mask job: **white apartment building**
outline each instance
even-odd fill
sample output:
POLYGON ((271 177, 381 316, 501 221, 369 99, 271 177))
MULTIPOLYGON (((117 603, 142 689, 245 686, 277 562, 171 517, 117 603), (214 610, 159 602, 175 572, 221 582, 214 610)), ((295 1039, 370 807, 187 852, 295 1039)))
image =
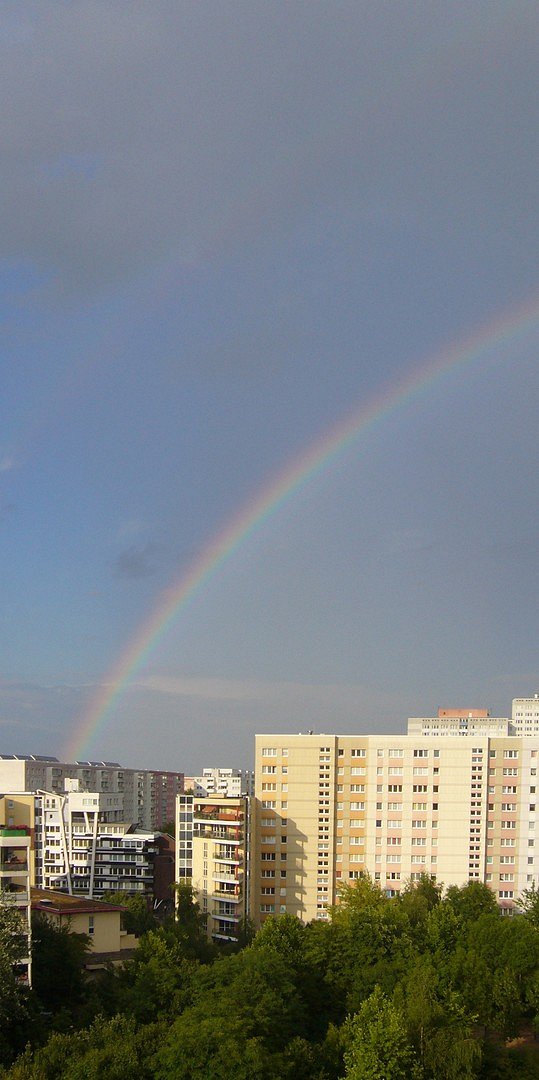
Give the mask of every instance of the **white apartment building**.
POLYGON ((116 762, 94 761, 79 761, 72 763, 64 763, 53 757, 34 755, 0 755, 0 791, 21 792, 44 791, 64 793, 66 780, 79 780, 82 789, 104 795, 117 794, 122 796, 124 820, 137 824, 146 829, 155 830, 165 823, 174 819, 176 795, 184 789, 184 773, 128 769, 116 762))
POLYGON ((535 693, 533 697, 521 698, 517 698, 513 699, 512 708, 512 722, 514 733, 520 735, 530 735, 539 736, 539 694, 535 693))
POLYGON ((140 830, 124 820, 122 796, 117 793, 90 792, 81 788, 80 781, 67 779, 65 793, 41 792, 42 813, 36 824, 36 885, 47 889, 62 890, 72 895, 81 895, 91 898, 98 897, 109 891, 141 892, 148 895, 152 895, 154 878, 153 863, 156 852, 157 837, 155 833, 140 830))
POLYGON ((449 709, 439 708, 436 717, 416 717, 408 719, 407 729, 408 735, 465 736, 473 735, 488 736, 504 736, 514 734, 511 722, 508 718, 492 717, 487 709, 449 709))
POLYGON ((214 795, 219 795, 225 797, 238 797, 244 795, 252 795, 254 791, 254 775, 253 771, 230 768, 214 767, 203 768, 202 775, 186 778, 185 787, 192 787, 193 794, 198 798, 214 795))
POLYGON ((252 814, 251 917, 257 926, 269 915, 290 912, 305 921, 327 918, 327 908, 337 901, 337 886, 367 873, 391 894, 425 873, 447 886, 479 880, 490 885, 503 911, 510 914, 522 890, 539 881, 539 836, 535 839, 539 739, 498 733, 500 718, 494 718, 492 728, 476 710, 455 710, 456 716, 438 717, 457 728, 444 730, 425 717, 417 733, 405 735, 265 735, 256 737, 255 797, 252 814), (461 738, 460 716, 479 722, 461 738))

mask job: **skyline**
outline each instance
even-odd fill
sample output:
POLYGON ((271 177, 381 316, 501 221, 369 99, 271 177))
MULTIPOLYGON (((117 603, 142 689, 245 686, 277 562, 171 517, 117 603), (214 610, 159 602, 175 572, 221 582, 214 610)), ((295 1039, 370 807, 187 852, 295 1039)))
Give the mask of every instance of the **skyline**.
POLYGON ((8 6, 3 30, 6 172, 0 275, 5 377, 0 416, 0 531, 3 549, 1 708, 1 752, 56 753, 88 736, 86 756, 191 772, 209 763, 249 765, 255 730, 399 731, 407 716, 465 703, 507 716, 511 697, 532 695, 539 684, 533 620, 537 558, 537 300, 536 105, 532 62, 539 18, 526 4, 413 3, 391 12, 366 5, 303 5, 156 3, 105 11, 100 3, 8 6), (530 315, 522 333, 490 338, 477 362, 454 369, 357 435, 353 423, 474 335, 523 309, 530 315), (197 601, 177 610, 191 578, 197 601), (351 444, 338 446, 349 417, 351 444))

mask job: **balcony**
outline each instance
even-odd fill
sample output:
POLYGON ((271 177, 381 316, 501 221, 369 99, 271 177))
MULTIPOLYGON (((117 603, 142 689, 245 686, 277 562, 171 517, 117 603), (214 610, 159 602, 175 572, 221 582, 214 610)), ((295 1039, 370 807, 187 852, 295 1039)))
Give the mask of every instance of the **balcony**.
POLYGON ((227 900, 225 902, 237 904, 241 902, 242 898, 239 891, 235 892, 231 892, 224 890, 214 889, 212 893, 212 899, 217 900, 227 900))
POLYGON ((212 881, 220 881, 224 882, 237 883, 238 879, 234 872, 228 872, 223 871, 219 872, 214 872, 212 875, 212 881))
POLYGON ((24 859, 12 853, 4 853, 8 857, 1 858, 1 848, 0 850, 0 874, 11 873, 20 873, 27 872, 28 868, 28 863, 26 857, 26 852, 23 851, 24 859))

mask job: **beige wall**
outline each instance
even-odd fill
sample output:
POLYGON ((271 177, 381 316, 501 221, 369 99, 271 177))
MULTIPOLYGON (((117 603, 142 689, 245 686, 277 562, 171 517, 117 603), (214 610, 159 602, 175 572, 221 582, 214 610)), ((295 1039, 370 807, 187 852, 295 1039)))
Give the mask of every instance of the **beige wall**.
POLYGON ((269 915, 290 912, 305 921, 326 917, 326 907, 335 902, 337 886, 367 872, 382 888, 396 891, 425 872, 444 885, 462 885, 469 880, 487 881, 503 909, 511 910, 523 889, 539 879, 539 862, 535 848, 535 807, 539 738, 489 737, 476 733, 465 736, 381 735, 376 736, 264 735, 256 738, 256 790, 252 819, 251 913, 257 926, 269 915))

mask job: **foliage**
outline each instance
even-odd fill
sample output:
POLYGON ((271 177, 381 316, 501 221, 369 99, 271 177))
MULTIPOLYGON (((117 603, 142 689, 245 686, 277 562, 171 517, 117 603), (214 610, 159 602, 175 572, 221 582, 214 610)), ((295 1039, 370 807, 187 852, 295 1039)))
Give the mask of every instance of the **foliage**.
POLYGON ((10 1069, 9 1062, 21 1044, 24 1022, 14 1031, 18 994, 9 963, 0 964, 0 1053, 8 1080, 55 1080, 133 1075, 168 1080, 358 1080, 409 1078, 419 1080, 502 1080, 539 1075, 539 1049, 533 1044, 533 1029, 539 1027, 539 931, 534 890, 523 902, 523 916, 501 919, 490 890, 475 882, 443 892, 428 876, 405 886, 399 896, 389 897, 367 877, 342 886, 330 920, 304 925, 290 914, 267 920, 251 941, 235 952, 219 951, 207 940, 203 917, 188 886, 178 889, 178 917, 141 935, 133 960, 87 984, 81 972, 81 943, 41 927, 36 934, 37 998, 54 1002, 50 1040, 42 1047, 39 1023, 30 1026, 33 1044, 10 1069))
POLYGON ((151 930, 156 928, 157 922, 153 914, 148 908, 145 898, 139 894, 128 894, 121 892, 108 892, 103 897, 104 902, 123 907, 122 924, 126 932, 139 937, 151 930))
POLYGON ((346 1080, 394 1080, 419 1080, 422 1074, 416 1061, 408 1036, 403 1014, 386 997, 378 987, 362 1004, 358 1013, 347 1021, 346 1028, 347 1047, 344 1057, 346 1068, 346 1080))
POLYGON ((84 963, 88 955, 90 940, 87 935, 72 932, 68 926, 55 926, 45 915, 35 914, 32 920, 32 981, 33 989, 44 1009, 51 1013, 57 1013, 64 1008, 72 1019, 73 1011, 82 1003, 85 987, 84 963))

